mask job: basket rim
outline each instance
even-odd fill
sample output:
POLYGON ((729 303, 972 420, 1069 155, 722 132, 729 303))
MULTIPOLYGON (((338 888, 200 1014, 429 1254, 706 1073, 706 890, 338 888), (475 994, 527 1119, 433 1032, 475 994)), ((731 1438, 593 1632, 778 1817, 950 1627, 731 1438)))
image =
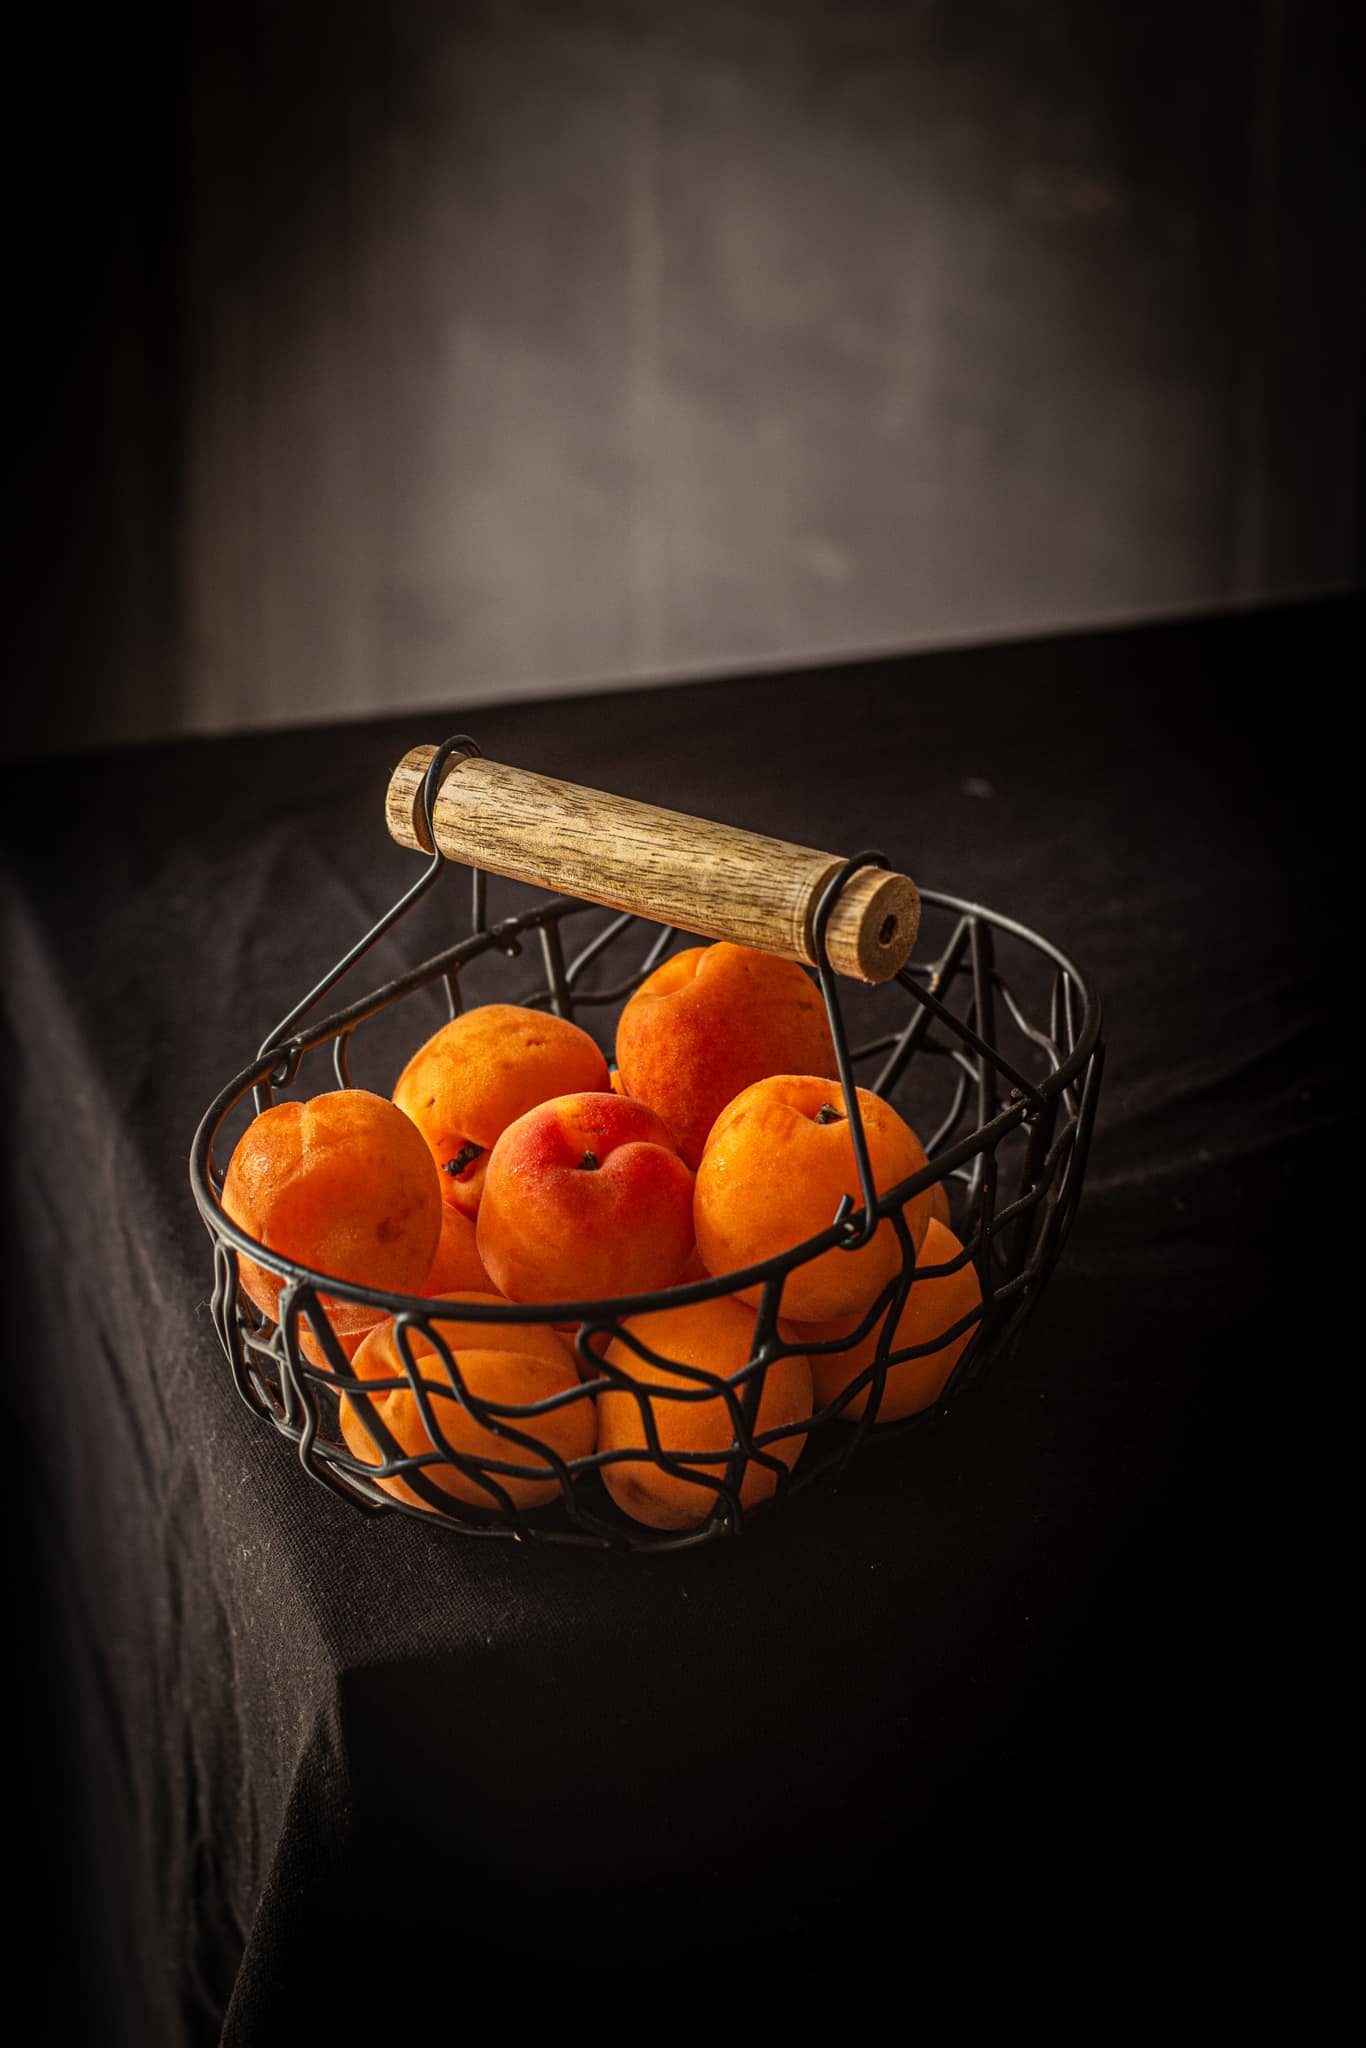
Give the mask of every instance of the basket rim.
MULTIPOLYGON (((462 1308, 461 1320, 506 1324, 610 1320, 659 1310, 661 1294, 677 1307, 784 1280, 790 1271, 846 1241, 865 1216, 862 1205, 801 1243, 752 1266, 646 1293, 556 1302, 464 1302, 461 1297, 422 1297, 381 1291, 295 1262, 259 1242, 226 1215, 208 1169, 214 1139, 229 1113, 249 1091, 283 1072, 286 1083, 306 1053, 349 1032, 370 1015, 440 975, 549 921, 601 906, 577 898, 556 896, 473 934, 304 1029, 266 1048, 216 1095, 196 1126, 189 1159, 192 1194, 210 1236, 285 1280, 283 1295, 307 1290, 409 1321, 452 1320, 431 1314, 436 1301, 462 1308)), ((1047 1103, 1067 1090, 1087 1067, 1100 1041, 1103 1004, 1063 949, 1023 923, 977 902, 921 887, 922 902, 958 916, 980 920, 1039 950, 1070 978, 1083 1007, 1072 1052, 1037 1085, 1037 1095, 1047 1103)), ((927 1166, 879 1196, 874 1213, 880 1221, 1031 1116, 1028 1100, 1007 1103, 998 1114, 928 1162, 927 1166)))

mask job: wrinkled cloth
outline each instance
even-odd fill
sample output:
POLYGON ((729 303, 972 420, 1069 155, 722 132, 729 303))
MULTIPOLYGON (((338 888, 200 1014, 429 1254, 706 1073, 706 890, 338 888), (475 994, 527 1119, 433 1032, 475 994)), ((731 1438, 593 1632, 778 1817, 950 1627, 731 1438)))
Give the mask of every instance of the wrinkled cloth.
MULTIPOLYGON (((705 1968, 709 1984, 859 1950, 917 1969, 929 1905, 1029 1897, 1045 1850, 1069 1863, 1077 1891, 1113 1888, 1161 1853, 1169 1905, 1202 1855, 1231 1854, 1247 1821, 1231 1704, 1251 1637, 1246 1587, 1292 1475, 1252 1434, 1303 1359, 1288 1332, 1299 1301, 1283 1248, 1329 1163, 1344 1070, 1327 997, 1341 890, 1323 851, 1339 763, 1295 709, 1295 688, 1360 640, 1360 609, 1338 602, 1173 626, 166 746, 6 771, 3 907, 9 1315, 22 1365, 5 1383, 5 1442, 22 1483, 41 1649, 55 1870, 79 1928, 64 1989, 102 2043, 188 2044, 355 2038, 363 2015, 423 1996, 452 2022, 474 1980, 536 1995, 705 1968), (468 729, 490 757, 848 854, 876 846, 923 882, 1016 916, 1062 945, 1105 998, 1109 1060, 1080 1218, 1018 1354, 941 1429, 875 1448, 729 1543, 654 1559, 460 1539, 396 1514, 365 1518, 311 1482, 286 1443, 239 1404, 210 1324, 211 1249, 188 1189, 187 1154, 198 1116, 276 1022, 416 874, 383 825, 386 777, 408 746, 468 729), (1270 720, 1244 686, 1254 671, 1287 679, 1270 720)), ((370 986, 463 930, 469 892, 452 874, 347 987, 370 986)), ((500 964, 484 993, 512 999, 535 982, 533 961, 500 964)), ((494 880, 495 915, 536 895, 494 880)))

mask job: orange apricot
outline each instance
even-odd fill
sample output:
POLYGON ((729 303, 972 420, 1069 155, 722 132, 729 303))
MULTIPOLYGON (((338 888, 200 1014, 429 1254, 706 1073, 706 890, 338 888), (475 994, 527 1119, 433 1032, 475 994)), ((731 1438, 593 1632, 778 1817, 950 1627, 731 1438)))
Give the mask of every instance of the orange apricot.
POLYGON ((393 1091, 393 1100, 421 1130, 439 1170, 443 1199, 473 1219, 478 1211, 489 1152, 508 1125, 538 1104, 561 1094, 608 1088, 607 1060, 587 1033, 566 1019, 516 1005, 488 1004, 462 1013, 435 1033, 410 1059, 393 1091))
MULTIPOLYGON (((660 1529, 692 1527, 708 1518, 717 1503, 716 1491, 697 1480, 668 1472, 653 1460, 642 1409, 647 1406, 661 1449, 669 1454, 711 1452, 716 1457, 687 1468, 722 1481, 736 1440, 732 1415, 724 1396, 679 1400, 669 1392, 695 1390, 700 1384, 683 1373, 642 1360, 622 1337, 608 1348, 607 1360, 647 1391, 640 1396, 623 1387, 611 1387, 599 1396, 598 1449, 639 1454, 604 1464, 600 1475, 619 1508, 638 1522, 660 1529)), ((663 1358, 728 1379, 751 1362, 756 1316, 742 1301, 725 1296, 628 1318, 622 1326, 663 1358)), ((812 1373, 805 1357, 786 1356, 768 1365, 753 1432, 791 1428, 796 1432, 759 1447, 791 1469, 795 1466, 807 1439, 797 1428, 813 1413, 812 1373)), ((743 1507, 751 1507, 773 1495, 778 1474, 755 1458, 746 1460, 738 1493, 743 1507)))
POLYGON ((524 1302, 584 1300, 639 1293, 670 1285, 684 1267, 693 1245, 692 1178, 659 1118, 643 1104, 603 1091, 565 1095, 531 1110, 503 1131, 490 1153, 477 1227, 478 1252, 494 1284, 511 1300, 524 1302))
MULTIPOLYGON (((358 1348, 371 1331, 387 1319, 383 1311, 368 1309, 349 1303, 337 1303, 326 1316, 342 1352, 348 1360, 353 1358, 358 1348)), ((301 1319, 299 1326, 300 1348, 305 1358, 325 1372, 332 1369, 321 1341, 308 1321, 301 1319)))
MULTIPOLYGON (((424 1296, 460 1296, 472 1293, 496 1293, 478 1257, 474 1226, 462 1212, 443 1202, 441 1210, 441 1228, 436 1253, 420 1293, 424 1296)), ((388 1319, 384 1311, 341 1302, 328 1318, 344 1354, 349 1360, 371 1330, 388 1319)), ((300 1328, 301 1350, 312 1363, 330 1370, 320 1342, 305 1321, 300 1328)))
MULTIPOLYGON (((225 1178, 222 1200, 227 1215, 268 1249, 336 1278, 406 1294, 420 1293, 436 1252, 441 1224, 441 1192, 429 1151, 411 1122, 389 1100, 357 1088, 324 1093, 304 1102, 280 1102, 255 1117, 235 1148, 225 1178)), ((282 1277, 245 1256, 239 1259, 240 1285, 267 1316, 277 1318, 282 1277)), ((318 1297, 339 1335, 358 1336, 373 1320, 373 1310, 324 1295, 318 1297)))
MULTIPOLYGON (((491 1473, 519 1509, 544 1505, 560 1496, 560 1486, 545 1451, 567 1462, 592 1455, 596 1439, 592 1399, 586 1396, 540 1415, 498 1416, 499 1423, 534 1439, 542 1454, 481 1423, 463 1406, 429 1337, 414 1330, 410 1343, 419 1379, 438 1426, 453 1449, 474 1459, 508 1462, 523 1469, 517 1474, 491 1473)), ((441 1317, 434 1325, 452 1353, 466 1387, 479 1400, 524 1408, 581 1384, 566 1346, 544 1325, 478 1323, 441 1317)), ((376 1467, 386 1460, 367 1425, 367 1415, 382 1422, 403 1456, 416 1457, 442 1450, 429 1433, 411 1383, 367 1395, 343 1394, 339 1414, 344 1442, 357 1462, 376 1467)), ((388 1320, 364 1339, 353 1360, 354 1375, 367 1381, 407 1378, 394 1323, 388 1320)), ((443 1456, 421 1468, 432 1484, 455 1499, 479 1507, 498 1508, 497 1495, 443 1456)), ((403 1477, 391 1476, 375 1482, 393 1497, 432 1512, 431 1506, 403 1477)), ((496 1301, 499 1296, 470 1292, 453 1306, 496 1301)))
MULTIPOLYGON (((596 1370, 586 1367, 580 1353, 577 1342, 579 1332, 584 1326, 577 1322, 567 1323, 556 1323, 551 1326, 573 1356, 580 1378, 595 1378, 600 1376, 596 1370)), ((594 1358, 601 1360, 605 1355, 611 1340, 609 1331, 598 1330, 584 1340, 586 1348, 594 1358)))
POLYGON ((946 1229, 951 1228, 951 1217, 947 1192, 943 1180, 932 1184, 930 1190, 932 1218, 946 1229))
MULTIPOLYGON (((979 1306, 982 1292, 975 1268, 970 1260, 954 1273, 915 1278, 888 1348, 893 1352, 925 1344, 979 1306)), ((977 1326, 971 1325, 947 1343, 917 1358, 904 1360, 888 1369, 875 1419, 884 1423, 914 1414, 936 1402, 977 1326)), ((875 1359, 878 1325, 857 1344, 842 1352, 811 1355, 811 1366, 817 1408, 825 1409, 875 1359)), ((963 1250, 958 1237, 932 1218, 918 1255, 918 1268, 946 1265, 963 1250)), ((849 1335, 862 1318, 854 1317, 823 1323, 794 1326, 794 1342, 804 1337, 812 1344, 849 1335)), ((871 1383, 859 1391, 839 1413, 840 1420, 858 1421, 867 1409, 871 1383)))
MULTIPOLYGON (((717 1117, 698 1170, 694 1207, 697 1247, 706 1269, 718 1276, 767 1259, 820 1233, 832 1223, 841 1197, 848 1193, 857 1209, 861 1201, 857 1166, 841 1090, 818 1076, 768 1077, 745 1090, 717 1117)), ((851 1251, 837 1245, 796 1267, 787 1277, 782 1298, 783 1315, 805 1322, 862 1315, 901 1266, 902 1253, 891 1218, 882 1219, 869 1243, 851 1251)), ((880 1194, 923 1170, 928 1162, 917 1137, 896 1111, 869 1090, 857 1090, 875 1186, 880 1194)), ((930 1195, 925 1190, 905 1205, 905 1218, 917 1252, 930 1218, 930 1195)), ((741 1298, 757 1306, 760 1289, 740 1289, 741 1298)))
POLYGON ((616 1052, 622 1091, 646 1103, 664 1120, 688 1166, 697 1168, 716 1117, 737 1094, 758 1080, 776 1074, 805 1073, 836 1076, 836 1059, 822 992, 798 963, 726 941, 681 951, 656 968, 627 1002, 617 1029, 616 1052))
MULTIPOLYGON (((670 1284, 671 1287, 681 1287, 688 1284, 706 1280, 711 1277, 702 1263, 694 1246, 682 1270, 670 1284)), ((608 1331, 599 1330, 588 1341, 588 1349, 600 1358, 604 1356, 611 1340, 608 1331)), ((556 1323, 552 1326, 572 1348, 581 1325, 577 1322, 567 1323, 556 1323)))
POLYGON ((443 1204, 440 1237, 433 1263, 421 1292, 428 1296, 459 1296, 466 1293, 497 1293, 478 1254, 475 1224, 463 1212, 449 1204, 443 1204))

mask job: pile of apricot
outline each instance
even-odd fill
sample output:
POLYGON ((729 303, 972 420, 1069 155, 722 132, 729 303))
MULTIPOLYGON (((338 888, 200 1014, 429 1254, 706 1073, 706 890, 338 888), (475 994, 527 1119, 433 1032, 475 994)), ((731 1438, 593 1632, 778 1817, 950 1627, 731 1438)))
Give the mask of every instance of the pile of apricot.
MULTIPOLYGON (((801 966, 729 943, 683 950, 654 971, 626 1003, 615 1037, 615 1070, 585 1030, 543 1011, 494 1003, 457 1015, 414 1053, 388 1099, 353 1087, 276 1105, 255 1118, 233 1152, 221 1196, 226 1214, 264 1248, 335 1280, 451 1304, 425 1332, 325 1292, 299 1330, 303 1354, 318 1368, 350 1362, 340 1389, 340 1429, 350 1454, 395 1499, 432 1511, 443 1497, 480 1507, 536 1508, 560 1497, 578 1462, 599 1455, 602 1480, 623 1513, 657 1529, 689 1528, 707 1518, 728 1479, 747 1507, 767 1498, 801 1454, 814 1418, 858 1421, 876 1394, 875 1419, 894 1420, 935 1404, 970 1336, 981 1298, 975 1268, 951 1230, 941 1185, 912 1196, 900 1211, 918 1265, 888 1349, 916 1354, 876 1371, 877 1304, 904 1264, 902 1239, 891 1216, 857 1247, 836 1244, 787 1273, 780 1297, 780 1356, 769 1356, 757 1409, 743 1419, 756 1453, 735 1473, 762 1289, 739 1275, 829 1229, 844 1196, 860 1207, 857 1163, 822 995, 801 966), (625 1317, 619 1334, 576 1343, 559 1306, 664 1291, 707 1276, 737 1275, 735 1292, 625 1317), (545 1303, 546 1321, 478 1320, 462 1310, 545 1303)), ((916 1133, 884 1100, 856 1091, 877 1190, 899 1187, 929 1164, 916 1133)), ((239 1283, 267 1319, 278 1320, 282 1277, 242 1254, 239 1283)))

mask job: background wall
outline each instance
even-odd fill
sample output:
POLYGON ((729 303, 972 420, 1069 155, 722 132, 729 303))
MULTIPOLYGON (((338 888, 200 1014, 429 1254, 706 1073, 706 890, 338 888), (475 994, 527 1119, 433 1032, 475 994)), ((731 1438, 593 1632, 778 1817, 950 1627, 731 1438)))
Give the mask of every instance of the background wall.
POLYGON ((19 227, 26 298, 30 632, 9 719, 11 745, 34 748, 301 719, 1133 617, 1351 585, 1362 567, 1362 305, 1358 79, 1345 8, 1283 0, 1099 8, 1085 0, 607 0, 335 5, 240 0, 233 8, 156 5, 62 47, 57 26, 31 24, 27 81, 40 144, 27 155, 19 227))

